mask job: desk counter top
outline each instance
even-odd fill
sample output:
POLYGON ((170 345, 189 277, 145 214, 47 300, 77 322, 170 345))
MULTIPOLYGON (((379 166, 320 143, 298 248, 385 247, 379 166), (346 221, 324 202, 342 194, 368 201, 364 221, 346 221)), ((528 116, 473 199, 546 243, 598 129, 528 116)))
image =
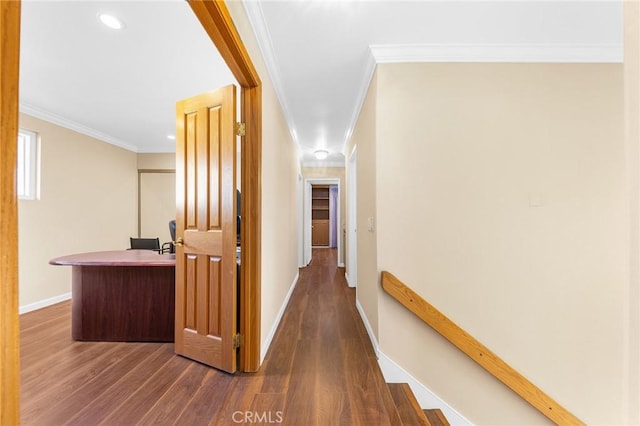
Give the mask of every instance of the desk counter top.
POLYGON ((120 250, 118 251, 109 251, 82 253, 65 256, 52 259, 49 263, 53 265, 88 266, 175 266, 175 254, 160 254, 151 250, 120 250))

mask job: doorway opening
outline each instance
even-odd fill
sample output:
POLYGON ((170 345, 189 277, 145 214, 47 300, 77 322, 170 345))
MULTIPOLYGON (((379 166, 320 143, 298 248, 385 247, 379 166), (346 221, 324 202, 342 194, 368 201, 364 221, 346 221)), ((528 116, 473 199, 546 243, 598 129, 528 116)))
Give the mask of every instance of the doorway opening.
POLYGON ((337 248, 338 266, 343 263, 342 249, 343 245, 342 221, 340 199, 340 178, 311 178, 305 180, 304 207, 304 266, 308 265, 312 258, 312 248, 337 248))
MULTIPOLYGON (((240 346, 241 369, 245 371, 257 371, 260 365, 261 220, 261 182, 262 134, 262 88, 260 79, 237 31, 224 2, 189 2, 190 6, 204 29, 218 49, 241 87, 241 120, 246 124, 245 149, 242 159, 242 248, 243 273, 241 279, 243 312, 240 327, 244 332, 244 345, 240 346)), ((20 33, 20 1, 4 3, 0 11, 0 25, 5 31, 2 39, 6 42, 0 52, 3 87, 0 105, 0 115, 4 124, 0 132, 0 176, 0 185, 3 235, 9 236, 2 243, 3 255, 0 260, 5 298, 0 308, 0 315, 4 330, 0 353, 2 372, 0 376, 0 392, 4 397, 0 423, 16 423, 19 416, 19 355, 17 207, 16 189, 14 183, 16 160, 16 145, 18 118, 18 92, 20 33)))

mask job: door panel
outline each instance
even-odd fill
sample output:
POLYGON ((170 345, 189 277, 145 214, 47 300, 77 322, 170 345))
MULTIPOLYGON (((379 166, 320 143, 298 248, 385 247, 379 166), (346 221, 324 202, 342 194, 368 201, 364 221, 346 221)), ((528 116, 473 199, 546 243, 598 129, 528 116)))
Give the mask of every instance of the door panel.
POLYGON ((235 118, 235 86, 228 86, 216 91, 200 95, 177 103, 176 116, 176 197, 177 203, 176 236, 184 242, 176 247, 176 325, 175 348, 176 353, 228 372, 236 371, 236 352, 233 346, 233 338, 237 331, 236 316, 237 303, 236 282, 236 197, 235 168, 236 160, 235 137, 233 129, 235 118))

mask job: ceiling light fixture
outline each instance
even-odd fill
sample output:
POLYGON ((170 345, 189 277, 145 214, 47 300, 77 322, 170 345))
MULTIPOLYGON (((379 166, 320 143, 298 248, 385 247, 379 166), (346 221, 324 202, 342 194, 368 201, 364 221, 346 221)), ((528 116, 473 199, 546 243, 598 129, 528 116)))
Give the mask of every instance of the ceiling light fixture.
POLYGON ((168 139, 175 140, 175 136, 171 134, 167 136, 168 139))
POLYGON ((323 160, 326 159, 329 153, 327 150, 316 150, 314 153, 315 157, 319 160, 323 160))
POLYGON ((102 14, 98 14, 98 19, 106 26, 110 28, 115 30, 119 30, 124 28, 124 26, 123 22, 116 17, 114 16, 109 14, 101 13, 102 14))

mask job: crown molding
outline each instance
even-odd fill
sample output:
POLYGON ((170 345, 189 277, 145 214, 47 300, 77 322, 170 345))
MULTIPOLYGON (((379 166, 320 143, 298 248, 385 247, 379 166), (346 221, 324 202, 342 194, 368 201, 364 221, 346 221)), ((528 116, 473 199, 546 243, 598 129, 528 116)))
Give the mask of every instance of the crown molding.
POLYGON ((345 167, 345 163, 344 162, 332 161, 302 161, 302 167, 320 168, 335 167, 345 167))
POLYGON ((367 58, 364 75, 361 83, 347 131, 346 130, 343 146, 343 154, 346 158, 346 152, 344 152, 352 135, 354 130, 371 83, 375 70, 376 64, 376 60, 372 53, 366 57, 367 58))
POLYGON ((536 63, 623 63, 623 46, 619 44, 431 44, 397 45, 389 45, 371 45, 370 49, 376 63, 436 62, 503 62, 536 63))
POLYGON ((280 76, 281 74, 274 53, 272 41, 267 26, 260 1, 242 1, 244 9, 255 36, 273 86, 289 128, 290 134, 295 144, 300 147, 295 129, 294 123, 285 96, 280 76))
POLYGON ((114 137, 60 116, 31 105, 21 102, 20 101, 19 108, 20 112, 74 131, 104 142, 111 144, 130 151, 138 153, 139 151, 137 147, 114 137))
POLYGON ((505 44, 484 45, 480 44, 418 44, 412 45, 390 44, 388 45, 371 45, 364 76, 348 129, 345 135, 344 150, 347 147, 358 119, 372 80, 376 65, 382 63, 469 62, 537 63, 623 63, 623 46, 619 44, 534 44, 525 45, 505 44))

